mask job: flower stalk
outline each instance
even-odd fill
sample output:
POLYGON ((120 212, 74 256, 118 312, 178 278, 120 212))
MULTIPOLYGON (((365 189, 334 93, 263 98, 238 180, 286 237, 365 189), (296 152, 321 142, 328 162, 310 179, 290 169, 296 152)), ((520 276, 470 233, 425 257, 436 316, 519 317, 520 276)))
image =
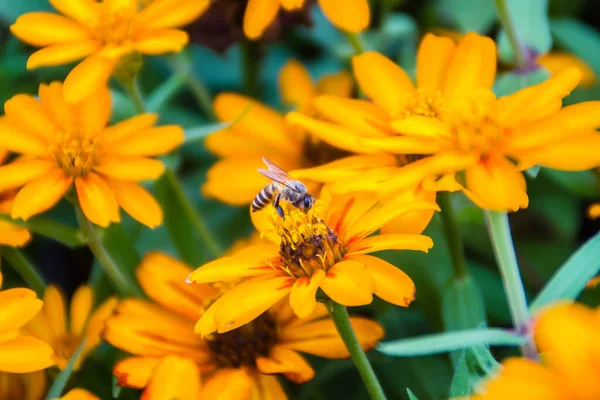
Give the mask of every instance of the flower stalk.
POLYGON ((366 51, 366 46, 364 41, 361 35, 357 33, 346 32, 345 34, 347 38, 354 50, 356 54, 356 55, 360 55, 366 51))
POLYGON ((441 216, 443 229, 446 239, 451 257, 455 278, 460 279, 466 277, 468 273, 464 253, 464 248, 459 228, 453 208, 450 193, 448 192, 439 192, 437 195, 437 202, 441 209, 441 216))
POLYGON ((524 287, 520 274, 512 237, 507 213, 501 213, 485 210, 486 223, 494 252, 499 268, 511 315, 514 327, 518 332, 528 337, 528 342, 520 347, 523 355, 531 359, 538 359, 537 352, 531 334, 530 314, 528 310, 524 287))
POLYGON ((518 69, 527 68, 527 50, 520 40, 519 35, 509 10, 508 5, 506 0, 495 0, 495 4, 500 22, 506 33, 509 41, 513 50, 518 69))
POLYGON ((126 82, 122 82, 123 87, 129 96, 132 100, 135 108, 138 114, 141 114, 145 112, 145 107, 143 99, 137 78, 138 77, 133 77, 126 82))
POLYGON ((242 63, 242 73, 244 92, 251 97, 257 97, 259 93, 260 64, 261 58, 260 49, 257 43, 250 41, 241 41, 242 63))
POLYGON ((344 343, 350 354, 355 366, 360 374, 372 400, 385 400, 386 397, 381 386, 369 361, 359 343, 352 327, 346 307, 337 303, 332 300, 327 300, 326 305, 334 323, 344 343))
POLYGON ((43 298, 45 290, 45 283, 43 277, 37 272, 36 268, 26 256, 18 249, 11 247, 1 247, 2 254, 2 258, 4 258, 21 277, 30 288, 35 291, 40 298, 43 298))

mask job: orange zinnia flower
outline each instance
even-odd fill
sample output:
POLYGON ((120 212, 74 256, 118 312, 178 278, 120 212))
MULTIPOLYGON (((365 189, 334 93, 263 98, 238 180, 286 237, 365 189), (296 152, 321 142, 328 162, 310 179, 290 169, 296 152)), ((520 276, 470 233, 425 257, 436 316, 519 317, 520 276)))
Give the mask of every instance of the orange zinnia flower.
POLYGON ((116 304, 116 298, 109 298, 92 312, 94 301, 94 295, 91 287, 85 285, 78 288, 71 301, 69 314, 67 314, 64 295, 56 286, 48 286, 45 292, 43 310, 31 321, 24 328, 25 332, 48 343, 55 350, 55 362, 59 369, 64 369, 70 359, 85 338, 86 343, 81 354, 76 363, 75 369, 79 368, 84 359, 100 344, 100 332, 104 325, 105 320, 111 315, 116 304))
MULTIPOLYGON (((127 299, 120 302, 114 316, 107 321, 104 337, 110 344, 134 355, 121 361, 114 368, 119 385, 145 389, 143 398, 211 399, 219 397, 243 400, 258 399, 285 399, 285 394, 274 374, 282 374, 298 384, 314 377, 314 371, 298 352, 304 352, 327 358, 345 358, 349 355, 331 320, 327 318, 324 307, 319 307, 307 318, 299 321, 286 303, 279 303, 249 324, 223 334, 215 334, 202 338, 194 333, 194 322, 202 316, 206 309, 219 295, 220 291, 210 285, 186 285, 183 280, 192 271, 189 267, 168 256, 158 253, 151 253, 145 257, 137 272, 138 281, 152 300, 127 299)), ((376 322, 363 318, 352 317, 351 322, 363 347, 370 350, 383 336, 383 330, 376 322)))
POLYGON ((45 396, 47 388, 47 379, 45 371, 41 370, 35 372, 19 374, 13 373, 0 372, 0 399, 40 400, 42 400, 45 396))
POLYGON ((600 137, 594 129, 600 126, 600 102, 586 102, 561 109, 561 101, 579 82, 582 74, 576 69, 568 69, 540 84, 498 99, 490 90, 495 77, 496 61, 495 44, 489 39, 470 32, 456 45, 449 39, 426 35, 418 53, 416 88, 402 69, 380 54, 371 52, 356 56, 353 61, 355 75, 363 91, 375 104, 364 101, 351 103, 331 96, 314 100, 317 110, 332 122, 317 121, 297 113, 288 115, 289 121, 307 129, 328 143, 343 140, 355 146, 388 153, 416 155, 418 160, 397 168, 373 169, 339 183, 333 188, 341 191, 364 190, 393 193, 428 179, 439 180, 450 189, 460 188, 480 207, 497 211, 517 210, 528 205, 525 180, 520 170, 536 165, 568 171, 584 170, 600 165, 600 137))
POLYGON ((274 244, 251 246, 231 256, 218 259, 197 269, 186 280, 191 283, 206 283, 243 279, 215 302, 196 324, 196 331, 204 336, 216 331, 222 333, 239 327, 253 320, 278 301, 289 296, 289 304, 297 316, 304 318, 313 313, 317 305, 316 294, 320 287, 331 299, 340 304, 354 306, 370 304, 374 294, 394 304, 407 307, 415 297, 415 287, 411 279, 401 270, 381 259, 367 254, 387 249, 428 251, 433 245, 431 239, 425 236, 412 234, 389 234, 369 236, 392 219, 406 213, 427 209, 436 209, 435 203, 390 201, 382 204, 371 196, 354 195, 343 198, 329 198, 319 201, 306 213, 292 206, 287 202, 282 202, 285 218, 280 217, 272 206, 254 215, 255 222, 262 234, 272 240, 274 244))
MULTIPOLYGON (((350 32, 360 32, 368 27, 370 20, 370 12, 369 5, 367 0, 345 0, 343 4, 336 0, 318 0, 320 6, 327 17, 334 25, 343 30, 350 32)), ((281 7, 286 11, 293 11, 301 8, 304 4, 304 0, 249 0, 244 17, 244 32, 248 38, 253 39, 259 38, 270 24, 274 21, 281 7)))
POLYGON ((174 125, 153 127, 158 117, 153 114, 143 114, 107 128, 111 110, 110 92, 104 86, 82 102, 75 104, 67 104, 61 94, 62 85, 56 81, 48 85, 40 85, 38 100, 32 96, 23 94, 15 96, 5 103, 6 117, 0 121, 0 146, 23 155, 7 165, 0 167, 0 190, 13 189, 23 186, 14 199, 11 212, 13 218, 27 219, 50 208, 61 199, 74 183, 79 203, 86 217, 97 225, 104 226, 120 220, 119 206, 134 218, 151 228, 162 224, 162 212, 156 200, 136 182, 158 178, 165 168, 161 162, 150 157, 163 154, 177 147, 184 139, 182 128, 174 125))
POLYGON ((535 400, 591 400, 600 398, 600 345, 597 340, 600 335, 600 308, 592 309, 578 303, 562 303, 546 309, 534 322, 535 341, 542 357, 542 363, 523 358, 514 357, 504 360, 497 374, 483 383, 473 400, 504 399, 518 394, 519 398, 535 400))
POLYGON ((73 389, 72 389, 67 393, 63 396, 56 400, 100 400, 100 398, 88 391, 84 389, 79 388, 75 388, 73 389))
POLYGON ((119 60, 130 53, 139 53, 153 55, 180 51, 188 42, 188 35, 183 30, 175 29, 193 21, 201 15, 210 4, 209 0, 155 0, 151 1, 129 0, 118 1, 112 0, 49 0, 54 8, 63 15, 47 12, 31 12, 20 16, 10 28, 17 37, 31 45, 44 48, 32 54, 27 63, 27 69, 65 64, 83 59, 70 73, 64 82, 63 93, 66 101, 72 103, 79 102, 106 85, 119 60))
MULTIPOLYGON (((0 245, 16 246, 16 247, 25 245, 31 238, 31 234, 27 229, 5 221, 0 221, 0 245)), ((13 190, 0 191, 0 213, 6 214, 10 214, 16 192, 13 190)), ((0 164, 2 164, 6 159, 9 153, 0 149, 0 164)))
MULTIPOLYGON (((53 349, 45 342, 36 338, 21 333, 21 328, 33 319, 41 310, 43 303, 32 290, 23 288, 17 288, 0 291, 0 372, 24 373, 42 370, 54 364, 53 355, 53 349)), ((0 289, 2 286, 3 277, 0 272, 0 289)))

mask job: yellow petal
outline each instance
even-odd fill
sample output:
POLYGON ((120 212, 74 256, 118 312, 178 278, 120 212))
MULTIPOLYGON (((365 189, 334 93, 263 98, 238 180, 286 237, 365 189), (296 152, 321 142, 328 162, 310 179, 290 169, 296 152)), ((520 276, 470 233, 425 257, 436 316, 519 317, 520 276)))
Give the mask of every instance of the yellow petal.
POLYGON ((80 336, 86 323, 91 311, 94 299, 93 291, 89 285, 81 285, 75 292, 71 301, 70 310, 70 332, 75 335, 80 336))
POLYGON ((138 389, 146 387, 153 371, 160 359, 153 357, 128 357, 118 362, 113 369, 113 373, 117 378, 117 384, 120 386, 138 388, 138 389))
POLYGON ((165 400, 169 399, 188 400, 197 400, 200 395, 200 372, 197 366, 192 360, 173 356, 167 356, 160 360, 153 371, 148 384, 141 398, 144 400, 165 400))
POLYGON ((466 187, 465 194, 480 207, 500 212, 512 211, 516 211, 520 208, 526 208, 528 205, 528 199, 526 191, 526 183, 522 174, 512 163, 502 156, 494 156, 466 170, 466 187))
POLYGON ((133 156, 153 156, 165 154, 179 146, 184 140, 184 136, 183 129, 177 125, 164 125, 166 126, 155 127, 133 133, 113 142, 110 146, 116 146, 106 150, 112 155, 133 156))
POLYGON ((75 114, 70 106, 64 100, 62 96, 62 83, 55 81, 47 85, 45 84, 40 84, 39 91, 39 96, 41 105, 48 118, 58 127, 64 131, 68 131, 74 129, 75 121, 75 114))
POLYGON ((292 288, 290 294, 289 302, 295 313, 300 318, 306 318, 313 312, 316 306, 316 293, 320 286, 321 282, 325 276, 325 270, 317 269, 310 278, 303 277, 297 279, 292 288))
POLYGON ((367 52, 357 56, 354 56, 352 61, 354 73, 360 87, 368 97, 385 110, 391 115, 400 110, 407 98, 413 95, 414 91, 414 86, 409 76, 398 66, 389 59, 382 55, 376 52, 367 52))
POLYGON ((394 155, 382 154, 364 155, 350 156, 316 167, 290 171, 290 176, 296 179, 309 179, 321 182, 334 182, 351 178, 356 175, 368 171, 379 169, 384 169, 396 166, 397 162, 394 155))
POLYGON ((49 285, 44 294, 44 313, 48 319, 48 320, 53 331, 56 335, 62 335, 67 332, 66 321, 67 321, 66 314, 65 296, 59 288, 53 285, 49 285))
POLYGON ((143 54, 156 55, 172 52, 178 52, 182 50, 188 42, 189 40, 188 34, 184 31, 175 29, 164 29, 162 30, 152 31, 151 33, 145 34, 135 42, 134 46, 136 50, 143 54))
POLYGON ((82 25, 66 17, 54 13, 46 12, 29 12, 18 17, 14 24, 10 28, 12 33, 24 42, 37 47, 41 47, 59 43, 85 40, 91 38, 90 32, 82 25))
POLYGON ((108 148, 113 148, 115 143, 123 139, 137 134, 137 132, 144 131, 152 127, 158 119, 158 115, 156 114, 145 113, 136 116, 108 127, 102 132, 102 144, 108 148))
POLYGON ((233 399, 246 400, 251 399, 252 392, 255 382, 248 372, 245 368, 219 368, 215 373, 209 376, 207 380, 203 384, 201 391, 201 396, 197 399, 202 400, 235 400, 233 399))
POLYGON ((162 209, 159 204, 149 192, 136 183, 122 181, 111 179, 108 183, 120 207, 132 217, 141 223, 153 229, 162 224, 163 218, 163 214, 162 209))
POLYGON ((10 289, 0 292, 0 332, 5 331, 18 329, 27 323, 37 315, 41 309, 43 305, 42 301, 36 298, 36 294, 31 290, 23 288, 17 288, 15 289, 10 289))
POLYGON ((465 35, 458 44, 447 67, 447 71, 443 87, 443 93, 445 97, 450 99, 460 94, 469 93, 475 89, 480 88, 484 88, 491 89, 495 77, 496 69, 496 47, 494 42, 490 38, 481 36, 472 32, 465 35))
POLYGON ((287 400, 287 397, 276 376, 272 376, 264 375, 260 374, 259 379, 259 389, 260 393, 259 398, 266 400, 287 400))
POLYGON ((324 278, 321 283, 321 288, 331 299, 340 304, 348 306, 355 306, 369 304, 372 302, 372 295, 375 288, 373 279, 365 265, 356 261, 350 260, 345 260, 338 263, 331 267, 324 278))
POLYGON ((79 126, 84 132, 94 136, 103 130, 108 123, 111 115, 111 99, 108 87, 103 86, 95 90, 91 95, 80 102, 74 105, 74 112, 79 118, 79 126))
POLYGON ((24 373, 31 372, 47 368, 54 365, 53 357, 54 353, 52 347, 47 343, 34 337, 26 336, 21 336, 13 340, 0 343, 0 371, 16 373, 24 373))
POLYGON ((167 28, 173 28, 185 26, 199 18, 208 8, 210 4, 210 0, 196 0, 192 1, 170 0, 154 0, 144 7, 136 16, 135 22, 137 27, 146 32, 154 31, 167 28))
POLYGON ((301 384, 310 380, 314 377, 315 373, 312 368, 301 355, 294 351, 280 346, 274 346, 269 352, 268 356, 264 357, 260 357, 256 359, 256 365, 258 370, 264 374, 273 374, 282 373, 287 378, 297 384, 301 384))
POLYGON ((595 83, 597 78, 592 68, 583 60, 572 54, 561 52, 556 52, 552 51, 537 58, 537 63, 548 70, 553 75, 557 74, 571 67, 577 67, 582 73, 582 77, 579 84, 583 87, 590 87, 595 83))
POLYGON ((11 213, 12 219, 20 218, 26 220, 33 215, 38 214, 50 208, 57 203, 71 186, 74 178, 65 176, 62 170, 58 169, 53 169, 44 176, 38 178, 25 185, 16 195, 11 213))
POLYGON ((56 126, 49 120, 44 112, 41 104, 33 97, 29 95, 16 95, 6 102, 4 106, 5 111, 8 121, 14 126, 44 139, 48 141, 53 139, 58 132, 56 126))
POLYGON ((246 9, 244 16, 243 27, 245 35, 251 39, 255 39, 259 38, 270 24, 272 23, 276 16, 280 6, 280 0, 249 0, 246 9))
POLYGON ((345 71, 342 71, 338 73, 325 75, 320 78, 317 83, 317 91, 319 94, 323 94, 344 97, 351 97, 354 87, 352 75, 345 71))
POLYGON ((67 76, 63 84, 63 97, 69 103, 76 103, 81 101, 106 85, 111 75, 113 69, 116 64, 117 60, 92 55, 88 57, 76 66, 67 76))
POLYGON ((319 3, 324 13, 333 24, 343 30, 351 32, 359 32, 364 30, 368 27, 370 20, 370 12, 369 5, 367 0, 319 0, 319 3))
POLYGON ((92 25, 96 20, 100 11, 98 3, 92 0, 49 0, 50 4, 58 11, 62 14, 72 18, 80 22, 92 25))
POLYGON ((114 297, 109 297, 104 302, 99 305, 89 317, 83 333, 86 340, 84 351, 85 355, 101 343, 101 333, 104 329, 107 319, 112 316, 117 304, 117 299, 114 297))
POLYGON ((142 157, 105 157, 98 160, 98 164, 94 165, 93 170, 108 177, 126 181, 135 181, 153 180, 159 178, 163 173, 165 168, 162 162, 154 159, 142 157))
POLYGON ((351 244, 348 248, 349 254, 365 254, 383 250, 389 250, 393 249, 398 250, 413 250, 427 252, 433 246, 433 242, 429 237, 421 235, 399 234, 391 234, 387 235, 380 235, 368 237, 351 244))
POLYGON ((328 95, 321 95, 315 99, 314 105, 321 116, 332 122, 336 122, 343 125, 356 128, 361 134, 375 137, 384 136, 389 130, 389 117, 385 111, 381 108, 368 101, 352 99, 328 95))
POLYGON ((417 87, 434 91, 441 90, 449 63, 455 48, 454 42, 450 38, 444 37, 439 37, 432 34, 426 34, 420 45, 417 56, 417 87))
POLYGON ((28 160, 16 161, 4 166, 0 167, 0 191, 18 187, 47 174, 52 170, 56 168, 56 163, 50 160, 38 159, 28 160))
POLYGON ((80 388, 75 388, 73 389, 72 389, 63 396, 58 399, 59 400, 99 400, 101 399, 92 393, 84 389, 80 388))
POLYGON ((103 227, 107 227, 112 222, 116 222, 120 221, 119 208, 115 195, 105 180, 99 176, 93 173, 89 173, 84 177, 79 177, 75 179, 75 184, 79 201, 81 208, 87 219, 96 224, 103 227))
POLYGON ((31 235, 27 229, 19 226, 17 226, 8 222, 0 221, 0 244, 15 247, 19 247, 25 245, 31 239, 31 235))
MULTIPOLYGON (((391 125, 394 131, 403 135, 405 135, 414 140, 420 139, 424 141, 424 143, 429 143, 426 139, 437 140, 439 146, 444 143, 444 139, 451 139, 453 138, 450 125, 445 123, 438 119, 434 118, 416 115, 412 115, 401 120, 392 121, 391 125)), ((429 146, 433 146, 435 144, 430 143, 429 146)), ((404 137, 403 137, 399 139, 409 139, 404 137)))
MULTIPOLYGON (((208 263, 195 270, 186 279, 186 283, 206 283, 224 281, 245 277, 263 275, 275 271, 267 263, 268 259, 261 256, 253 256, 241 257, 234 256, 230 257, 223 257, 208 263)), ((270 258, 277 257, 276 252, 270 258)))
POLYGON ((592 204, 588 209, 587 213, 589 218, 594 219, 600 217, 600 203, 594 203, 596 204, 592 204))
POLYGON ((316 94, 316 90, 308 71, 301 63, 296 60, 292 59, 285 64, 279 73, 279 85, 283 101, 288 104, 296 107, 301 110, 305 110, 309 107, 312 100, 316 94))
POLYGON ((9 122, 7 118, 0 118, 0 144, 1 148, 18 153, 29 155, 34 155, 45 156, 48 154, 47 143, 44 138, 32 132, 24 130, 9 122))
POLYGON ((365 265, 366 265, 374 280, 375 286, 375 290, 374 294, 386 301, 399 306, 406 307, 416 298, 416 289, 414 284, 410 277, 400 269, 389 263, 379 258, 367 255, 353 255, 348 258, 356 260, 365 265))
POLYGON ((283 8, 287 11, 293 11, 299 9, 303 6, 304 2, 304 0, 281 0, 281 4, 283 8))

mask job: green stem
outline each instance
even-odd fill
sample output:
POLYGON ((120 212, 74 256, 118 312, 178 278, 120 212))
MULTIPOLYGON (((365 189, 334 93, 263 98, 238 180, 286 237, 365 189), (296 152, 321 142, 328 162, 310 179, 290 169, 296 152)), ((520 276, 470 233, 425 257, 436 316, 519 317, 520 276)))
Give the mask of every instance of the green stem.
POLYGON ((137 78, 133 77, 127 82, 122 82, 122 85, 129 96, 132 100, 134 104, 136 110, 139 115, 145 112, 145 108, 144 104, 143 99, 137 78))
POLYGON ((356 33, 349 32, 345 32, 345 34, 353 48, 356 54, 359 55, 365 52, 366 50, 366 46, 362 37, 360 34, 356 33))
POLYGON ((43 297, 45 290, 45 283, 43 278, 37 271, 35 267, 23 253, 15 248, 9 247, 2 247, 2 255, 6 260, 32 290, 41 298, 43 297))
POLYGON ((342 339, 351 356, 352 359, 369 393, 372 400, 385 400, 386 397, 372 367, 369 362, 367 357, 360 345, 350 322, 350 319, 346 307, 337 303, 332 300, 327 300, 327 308, 342 339))
POLYGON ((212 105, 212 95, 204 83, 193 74, 192 67, 191 57, 189 53, 184 51, 175 55, 171 60, 170 64, 172 68, 177 74, 182 74, 185 78, 185 82, 188 86, 199 107, 210 120, 216 121, 217 119, 214 113, 212 105))
POLYGON ((507 213, 501 213, 485 210, 486 223, 496 259, 498 264, 514 327, 519 333, 527 335, 529 339, 521 348, 523 355, 532 359, 537 359, 537 351, 533 342, 531 332, 530 315, 528 310, 524 287, 520 274, 511 232, 507 213))
POLYGON ((122 272, 115 261, 105 248, 98 234, 96 227, 87 219, 78 205, 75 205, 77 219, 81 230, 91 251, 98 261, 100 263, 120 294, 124 296, 131 296, 142 297, 142 292, 134 281, 122 272))
POLYGON ((466 277, 468 273, 464 253, 464 248, 459 228, 453 208, 450 193, 448 192, 438 192, 437 197, 437 202, 441 209, 441 216, 444 232, 452 259, 452 264, 456 278, 462 278, 466 277))
POLYGON ((495 0, 497 10, 500 22, 506 33, 514 53, 518 68, 523 68, 527 67, 528 61, 527 63, 526 49, 521 42, 515 25, 509 10, 508 5, 506 0, 495 0))
POLYGON ((258 42, 246 40, 241 42, 242 62, 242 72, 244 92, 251 97, 258 97, 259 91, 259 84, 260 66, 261 56, 258 42))
POLYGON ((221 257, 223 250, 206 225, 194 208, 184 191, 173 170, 167 169, 164 174, 164 176, 168 183, 173 193, 178 199, 179 203, 183 206, 183 211, 194 227, 199 236, 203 241, 207 248, 213 258, 221 257))

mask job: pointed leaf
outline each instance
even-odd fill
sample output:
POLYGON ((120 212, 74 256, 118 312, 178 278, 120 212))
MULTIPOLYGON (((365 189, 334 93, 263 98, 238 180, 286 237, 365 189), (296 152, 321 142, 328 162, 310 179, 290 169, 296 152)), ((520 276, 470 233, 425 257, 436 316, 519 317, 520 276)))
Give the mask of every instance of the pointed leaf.
POLYGON ((84 348, 88 339, 84 339, 71 358, 64 369, 60 372, 54 381, 47 394, 44 400, 51 400, 56 399, 60 397, 71 376, 73 372, 74 367, 84 348))

